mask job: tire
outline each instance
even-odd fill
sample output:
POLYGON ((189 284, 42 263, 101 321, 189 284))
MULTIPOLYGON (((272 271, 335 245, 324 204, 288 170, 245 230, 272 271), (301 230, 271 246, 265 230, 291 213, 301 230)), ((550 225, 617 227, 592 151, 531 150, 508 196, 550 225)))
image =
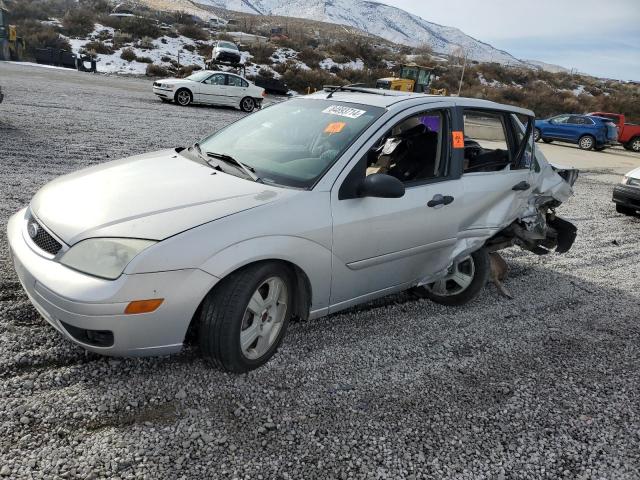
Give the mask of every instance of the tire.
POLYGON ((186 106, 190 105, 193 101, 193 96, 191 92, 187 89, 184 88, 177 91, 174 97, 175 103, 181 106, 186 106))
POLYGON ((542 136, 541 131, 537 128, 535 128, 534 131, 534 141, 537 142, 542 139, 542 136))
POLYGON ((4 60, 8 62, 11 58, 11 53, 8 40, 4 39, 0 40, 0 61, 4 60))
POLYGON ((421 298, 427 298, 439 304, 450 306, 457 306, 466 304, 476 298, 484 287, 489 277, 490 271, 490 261, 488 252, 485 248, 481 248, 470 255, 453 264, 447 276, 436 282, 420 287, 414 287, 411 291, 413 294, 421 298), (463 287, 454 279, 455 271, 458 275, 463 274, 469 282, 463 287))
POLYGON ((255 369, 266 363, 276 352, 284 337, 291 316, 294 294, 292 273, 280 263, 265 262, 252 265, 229 275, 207 295, 202 305, 198 331, 200 348, 205 358, 214 366, 230 372, 241 373, 255 369), (240 344, 245 336, 247 342, 245 348, 240 344), (269 296, 277 294, 274 302, 269 296))
POLYGON ((542 139, 544 143, 545 143, 549 144, 553 142, 553 140, 547 139, 542 139))
POLYGON ((244 112, 248 113, 252 112, 255 108, 256 107, 256 103, 254 99, 250 97, 245 97, 241 100, 240 105, 240 109, 244 112))
POLYGON ((593 136, 589 135, 583 135, 583 136, 579 138, 578 143, 579 148, 585 150, 592 150, 595 145, 595 140, 593 136))
POLYGON ((616 204, 616 211, 619 213, 626 215, 634 215, 635 213, 635 209, 628 207, 626 207, 622 205, 616 204))
POLYGON ((627 145, 629 145, 629 150, 636 152, 640 152, 640 137, 634 137, 629 141, 627 145))
POLYGON ((11 53, 11 56, 12 60, 17 61, 22 61, 23 57, 23 47, 22 42, 18 41, 15 46, 15 50, 11 53))

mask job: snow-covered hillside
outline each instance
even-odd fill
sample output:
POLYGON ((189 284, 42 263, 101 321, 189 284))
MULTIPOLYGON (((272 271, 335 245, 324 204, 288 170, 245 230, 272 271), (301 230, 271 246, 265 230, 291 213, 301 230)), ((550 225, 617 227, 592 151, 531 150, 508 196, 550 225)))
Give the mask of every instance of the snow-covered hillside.
POLYGON ((521 65, 520 61, 508 53, 467 35, 457 28, 438 25, 398 8, 367 0, 193 0, 198 3, 242 12, 266 15, 281 15, 315 20, 352 26, 394 42, 413 46, 430 45, 437 53, 455 54, 461 51, 466 51, 470 59, 485 62, 496 62, 513 65, 521 65))

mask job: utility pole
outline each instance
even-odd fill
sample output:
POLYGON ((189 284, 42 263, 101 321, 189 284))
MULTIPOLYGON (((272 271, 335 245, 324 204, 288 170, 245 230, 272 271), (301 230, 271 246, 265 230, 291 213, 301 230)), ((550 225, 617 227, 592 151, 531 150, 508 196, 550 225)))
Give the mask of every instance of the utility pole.
POLYGON ((464 53, 464 58, 461 76, 460 79, 458 92, 458 96, 460 96, 462 85, 464 75, 467 61, 467 57, 468 53, 466 50, 464 50, 465 54, 464 53))

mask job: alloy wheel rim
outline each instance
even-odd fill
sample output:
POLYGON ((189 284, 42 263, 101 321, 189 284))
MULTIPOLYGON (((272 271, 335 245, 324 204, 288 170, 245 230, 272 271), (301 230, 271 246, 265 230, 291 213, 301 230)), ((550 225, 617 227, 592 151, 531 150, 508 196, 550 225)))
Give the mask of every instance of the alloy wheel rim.
POLYGON ((470 255, 456 262, 450 267, 446 276, 439 280, 426 286, 434 294, 441 296, 450 296, 458 294, 467 289, 474 279, 475 273, 475 263, 470 255))
POLYGON ((288 293, 285 282, 280 277, 270 277, 259 285, 251 297, 248 304, 243 317, 240 334, 240 344, 243 355, 248 359, 255 360, 266 354, 275 343, 283 326, 287 311, 288 293))
POLYGON ((250 110, 253 108, 253 104, 252 100, 248 99, 244 99, 243 102, 243 108, 246 110, 250 110))
POLYGON ((584 137, 580 142, 582 147, 586 149, 591 148, 591 147, 593 143, 592 139, 589 137, 584 137))
POLYGON ((636 139, 632 144, 632 149, 637 152, 640 152, 640 139, 636 139))
POLYGON ((180 92, 178 95, 178 100, 180 104, 185 105, 189 103, 189 96, 187 92, 180 92))
POLYGON ((540 134, 539 130, 536 129, 534 132, 534 140, 537 141, 540 139, 540 134))

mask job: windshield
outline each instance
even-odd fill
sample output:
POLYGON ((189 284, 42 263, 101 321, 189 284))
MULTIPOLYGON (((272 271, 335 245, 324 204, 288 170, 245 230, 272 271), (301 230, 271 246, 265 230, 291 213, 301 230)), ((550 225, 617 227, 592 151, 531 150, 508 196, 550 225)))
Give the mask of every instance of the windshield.
POLYGON ((185 78, 188 80, 199 82, 203 81, 211 75, 211 71, 199 71, 185 78))
POLYGON ((218 43, 218 47, 230 49, 237 50, 237 49, 236 45, 230 42, 228 42, 222 41, 218 43))
POLYGON ((372 106, 323 100, 293 99, 270 107, 248 116, 200 142, 202 152, 228 155, 252 169, 263 182, 299 188, 310 188, 365 129, 383 113, 384 109, 372 106))

